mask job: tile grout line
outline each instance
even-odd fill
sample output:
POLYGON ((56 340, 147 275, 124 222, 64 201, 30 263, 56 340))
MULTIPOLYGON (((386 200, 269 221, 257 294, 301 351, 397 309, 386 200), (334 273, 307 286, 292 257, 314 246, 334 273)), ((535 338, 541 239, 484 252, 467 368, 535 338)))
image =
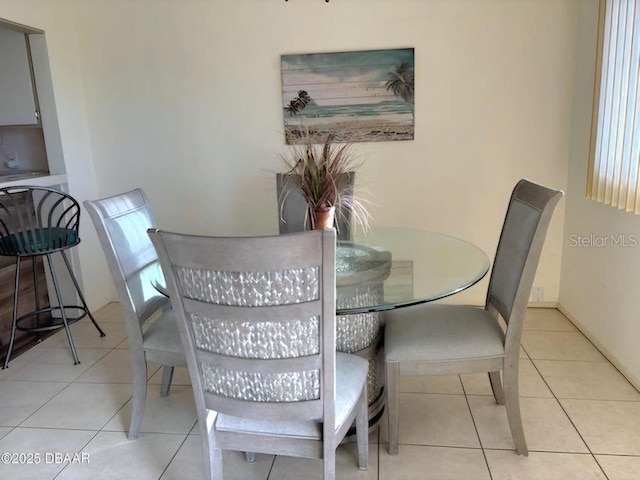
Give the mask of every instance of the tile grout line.
POLYGON ((17 428, 17 426, 8 426, 5 428, 9 428, 9 431, 4 434, 0 439, 1 440, 11 433, 11 432, 17 428))
POLYGON ((640 455, 628 454, 612 454, 605 453, 601 454, 596 454, 600 456, 620 457, 640 458, 640 455))
POLYGON ((628 383, 637 391, 640 392, 627 378, 618 368, 615 364, 609 360, 609 359, 598 347, 598 346, 593 343, 590 338, 585 335, 580 328, 577 327, 570 319, 560 312, 566 320, 578 330, 578 333, 586 339, 605 359, 606 363, 609 363, 619 374, 623 376, 628 383))
MULTIPOLYGON (((94 435, 88 440, 82 448, 80 448, 79 452, 75 452, 80 453, 95 439, 99 432, 100 431, 95 431, 94 435)), ((52 480, 54 480, 60 476, 71 464, 72 463, 68 463, 54 476, 52 480)))
POLYGON ((573 420, 567 412, 560 400, 550 386, 534 362, 532 362, 534 367, 549 390, 567 418, 573 427, 580 438, 583 442, 589 453, 604 476, 606 480, 609 480, 609 478, 595 456, 592 450, 575 424, 573 420))
POLYGON ((528 359, 532 361, 538 360, 539 361, 553 361, 573 363, 588 363, 595 364, 610 363, 606 358, 603 360, 575 360, 569 359, 547 358, 533 358, 529 357, 528 359))
MULTIPOLYGON (((77 385, 89 384, 112 385, 112 384, 119 385, 123 385, 120 383, 111 383, 107 382, 105 383, 83 382, 77 382, 78 378, 93 368, 99 361, 103 359, 114 351, 116 347, 112 347, 109 349, 102 349, 105 350, 109 350, 105 354, 83 373, 77 377, 73 381, 69 382, 67 386, 58 393, 58 395, 75 383, 77 385)), ((115 413, 98 429, 96 434, 103 430, 103 429, 126 405, 132 398, 132 394, 124 403, 121 407, 117 409, 115 413)), ((56 395, 44 404, 45 405, 54 398, 58 396, 56 395)), ((32 415, 36 413, 40 408, 44 407, 44 405, 37 410, 32 415)), ((93 431, 92 429, 88 429, 89 431, 93 431)))
MULTIPOLYGON (((193 430, 197 422, 196 420, 193 425, 186 434, 178 433, 169 433, 172 435, 184 435, 184 438, 161 473, 158 479, 161 479, 182 447, 186 442, 189 437, 189 433, 193 430)), ((95 438, 100 432, 114 432, 127 434, 127 430, 121 431, 104 430, 107 425, 115 418, 116 418, 121 411, 124 410, 128 403, 132 401, 133 395, 131 395, 124 403, 106 422, 98 431, 93 438, 95 438)), ((119 342, 116 346, 112 347, 109 352, 102 357, 103 358, 112 353, 118 350, 117 346, 123 342, 119 342)), ((104 384, 106 383, 92 382, 77 382, 77 378, 73 383, 82 384, 104 384)), ((148 374, 147 382, 148 382, 151 377, 160 370, 161 366, 160 366, 149 376, 148 374)), ((142 433, 161 433, 159 432, 139 432, 142 433)), ((114 383, 120 386, 121 383, 114 383)), ((149 388, 149 384, 147 383, 147 389, 149 388)))
MULTIPOLYGON (((455 445, 424 443, 403 443, 398 445, 417 447, 421 447, 438 448, 450 449, 469 450, 477 451, 483 449, 480 446, 476 447, 463 446, 455 445)), ((510 449, 500 449, 488 448, 488 450, 496 450, 515 451, 514 449, 508 450, 510 449)), ((382 444, 387 445, 389 442, 382 442, 382 444)))
MULTIPOLYGON (((55 398, 74 384, 82 384, 85 382, 76 382, 75 380, 70 382, 50 382, 53 383, 67 383, 67 386, 62 389, 56 394, 48 400, 20 423, 18 426, 20 426, 39 411, 46 405, 55 398)), ((127 403, 131 400, 132 396, 130 396, 125 402, 107 421, 96 431, 99 432, 114 418, 114 416, 122 410, 127 403)), ((48 427, 51 429, 56 429, 65 430, 64 428, 48 427)), ((115 349, 113 347, 105 356, 115 349)), ((86 431, 95 431, 92 429, 86 429, 86 431)), ((70 430, 83 430, 81 429, 67 429, 70 430)), ((109 385, 109 383, 104 383, 104 385, 109 385)), ((34 428, 42 428, 40 427, 31 427, 34 428)), ((94 367, 92 365, 89 369, 94 367)))
MULTIPOLYGON (((106 430, 104 429, 98 430, 86 428, 84 429, 80 428, 58 427, 32 426, 6 426, 6 428, 10 428, 12 430, 17 428, 24 429, 39 430, 37 429, 50 430, 55 430, 77 432, 93 432, 118 433, 122 433, 126 434, 128 432, 125 430, 106 430)), ((171 432, 140 432, 141 434, 160 435, 190 435, 189 433, 171 432)))
POLYGON ((170 466, 171 464, 178 454, 180 450, 185 444, 188 438, 189 438, 189 434, 187 433, 184 438, 180 445, 178 447, 165 467, 158 477, 158 480, 161 480, 163 476, 166 472, 170 466))
MULTIPOLYGON (((93 363, 85 370, 81 372, 75 377, 71 380, 67 381, 68 380, 47 380, 29 379, 25 379, 9 378, 4 381, 8 381, 42 383, 76 383, 76 380, 90 370, 109 353, 112 351, 109 351, 93 363)), ((23 369, 36 364, 32 362, 30 364, 26 365, 23 369)), ((65 364, 49 364, 54 366, 59 365, 67 365, 65 364)), ((78 382, 81 383, 90 383, 88 382, 78 382)), ((100 350, 106 350, 105 348, 100 350)))
MULTIPOLYGON (((131 399, 130 396, 124 403, 107 421, 102 427, 98 429, 88 442, 84 445, 80 451, 81 452, 88 446, 90 442, 94 440, 102 430, 126 405, 131 399)), ((101 360, 115 350, 115 347, 110 349, 87 370, 88 372, 92 368, 101 360)), ((66 470, 70 466, 66 464, 62 470, 55 475, 54 480, 59 477, 62 472, 66 470)), ((69 386, 75 383, 80 384, 83 382, 76 382, 79 376, 71 382, 70 381, 69 386)), ((61 392, 68 388, 67 387, 61 391, 61 392)), ((82 372, 85 373, 87 372, 82 372)))
MULTIPOLYGON (((16 424, 16 428, 21 426, 23 424, 30 418, 43 408, 50 402, 71 386, 71 383, 67 383, 67 385, 54 395, 50 398, 43 404, 34 411, 23 420, 17 425, 16 424)), ((64 382, 50 382, 53 383, 66 383, 64 382)))
MULTIPOLYGON (((577 427, 565 409, 560 400, 550 386, 538 367, 535 363, 535 360, 558 361, 567 361, 597 363, 607 363, 611 364, 607 358, 603 356, 605 360, 603 361, 568 360, 548 359, 533 359, 521 343, 521 348, 525 351, 536 371, 552 395, 584 444, 588 451, 588 453, 594 461, 606 479, 609 480, 609 478, 597 459, 590 447, 577 427)), ((573 333, 578 333, 583 337, 601 354, 600 350, 590 341, 579 329, 573 333)), ((529 330, 532 331, 549 331, 547 330, 529 330)), ((574 454, 576 453, 562 452, 556 452, 559 453, 565 453, 574 454)), ((572 324, 572 323, 567 319, 572 324)))
POLYGON ((482 454, 489 474, 489 479, 493 480, 493 476, 488 461, 479 432, 476 422, 471 409, 468 397, 465 389, 464 384, 460 375, 457 375, 459 381, 461 385, 463 391, 466 404, 474 426, 482 454))
MULTIPOLYGON (((535 368, 551 392, 563 411, 591 454, 594 460, 607 480, 608 477, 597 458, 593 453, 590 447, 567 412, 561 401, 551 389, 546 380, 535 364, 535 362, 532 362, 535 368)), ((629 382, 625 375, 621 372, 587 336, 568 318, 563 314, 562 316, 571 324, 584 339, 604 357, 605 361, 600 363, 609 363, 635 390, 635 386, 629 382)), ((577 398, 572 400, 585 401, 594 401, 591 399, 579 399, 577 398)), ((608 401, 606 400, 595 400, 598 401, 608 401)), ((618 401, 616 400, 607 400, 610 401, 618 401)), ((632 401, 627 401, 632 403, 632 401)))
POLYGON ((277 456, 278 455, 273 455, 273 459, 272 460, 271 465, 268 472, 267 471, 267 476, 265 480, 269 480, 273 470, 277 456))

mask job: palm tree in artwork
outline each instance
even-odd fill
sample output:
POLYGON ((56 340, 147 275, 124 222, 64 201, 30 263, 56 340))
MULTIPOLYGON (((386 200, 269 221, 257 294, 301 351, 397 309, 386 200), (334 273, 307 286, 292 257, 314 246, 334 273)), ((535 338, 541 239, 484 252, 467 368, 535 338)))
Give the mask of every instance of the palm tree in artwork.
POLYGON ((391 90, 396 96, 401 97, 409 106, 413 117, 414 113, 414 67, 408 63, 404 62, 396 67, 395 71, 389 73, 389 79, 385 85, 387 91, 391 90))

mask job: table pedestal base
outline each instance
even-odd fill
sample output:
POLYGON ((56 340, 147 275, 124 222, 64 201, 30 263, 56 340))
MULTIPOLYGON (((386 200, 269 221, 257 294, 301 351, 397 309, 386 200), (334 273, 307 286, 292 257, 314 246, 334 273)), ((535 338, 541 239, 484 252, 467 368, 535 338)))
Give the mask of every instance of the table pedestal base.
MULTIPOLYGON (((381 313, 375 312, 362 314, 343 315, 338 317, 338 327, 337 350, 346 353, 350 353, 366 359, 369 363, 369 369, 367 382, 369 413, 369 426, 371 431, 376 426, 384 411, 384 352, 383 348, 384 330, 382 326, 381 313), (354 350, 354 345, 360 346, 360 350, 354 350)), ((350 431, 349 434, 356 433, 350 431)))

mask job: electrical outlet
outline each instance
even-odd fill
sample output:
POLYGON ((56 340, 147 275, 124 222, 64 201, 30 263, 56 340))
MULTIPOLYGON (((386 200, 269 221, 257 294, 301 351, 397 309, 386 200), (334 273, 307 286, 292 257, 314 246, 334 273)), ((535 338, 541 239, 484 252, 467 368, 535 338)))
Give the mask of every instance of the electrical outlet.
POLYGON ((540 303, 544 302, 544 288, 542 287, 533 287, 532 289, 531 296, 530 300, 535 303, 540 303))

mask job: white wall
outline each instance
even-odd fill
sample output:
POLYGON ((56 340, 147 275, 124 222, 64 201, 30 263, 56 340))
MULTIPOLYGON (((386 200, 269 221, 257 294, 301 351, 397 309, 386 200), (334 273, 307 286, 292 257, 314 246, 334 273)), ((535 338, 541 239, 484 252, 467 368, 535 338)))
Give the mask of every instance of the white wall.
MULTIPOLYGON (((522 176, 558 188, 566 188, 575 54, 577 3, 573 0, 337 0, 328 4, 322 1, 205 0, 95 0, 90 2, 74 0, 75 24, 88 127, 100 195, 114 194, 139 185, 149 193, 161 227, 203 233, 236 234, 276 232, 277 224, 273 172, 281 168, 276 154, 284 151, 280 77, 280 54, 406 47, 416 47, 416 141, 357 144, 366 160, 358 182, 374 194, 374 224, 410 226, 458 235, 475 243, 493 257, 510 190, 522 176)), ((545 301, 557 301, 564 206, 560 207, 553 222, 535 285, 545 287, 545 301)), ((454 300, 482 303, 487 281, 454 300)))
POLYGON ((569 169, 569 182, 566 203, 566 217, 564 247, 562 254, 562 271, 559 301, 563 310, 618 362, 618 366, 640 386, 640 355, 638 351, 640 303, 638 292, 638 281, 640 269, 640 247, 626 248, 620 246, 595 248, 572 246, 571 235, 606 237, 610 235, 624 235, 629 242, 634 238, 640 238, 640 217, 586 199, 585 194, 592 112, 597 26, 597 0, 581 2, 580 14, 579 47, 577 54, 577 79, 573 106, 574 116, 572 135, 572 151, 569 169))
MULTIPOLYGON (((69 192, 80 201, 97 197, 95 176, 84 108, 83 84, 79 67, 72 13, 70 2, 66 0, 0 0, 0 18, 45 30, 56 106, 57 110, 64 161, 67 173, 69 192)), ((84 292, 91 307, 96 308, 103 305, 113 297, 108 283, 109 274, 104 260, 94 231, 86 214, 81 222, 81 233, 82 243, 78 246, 79 258, 83 273, 84 292)))

